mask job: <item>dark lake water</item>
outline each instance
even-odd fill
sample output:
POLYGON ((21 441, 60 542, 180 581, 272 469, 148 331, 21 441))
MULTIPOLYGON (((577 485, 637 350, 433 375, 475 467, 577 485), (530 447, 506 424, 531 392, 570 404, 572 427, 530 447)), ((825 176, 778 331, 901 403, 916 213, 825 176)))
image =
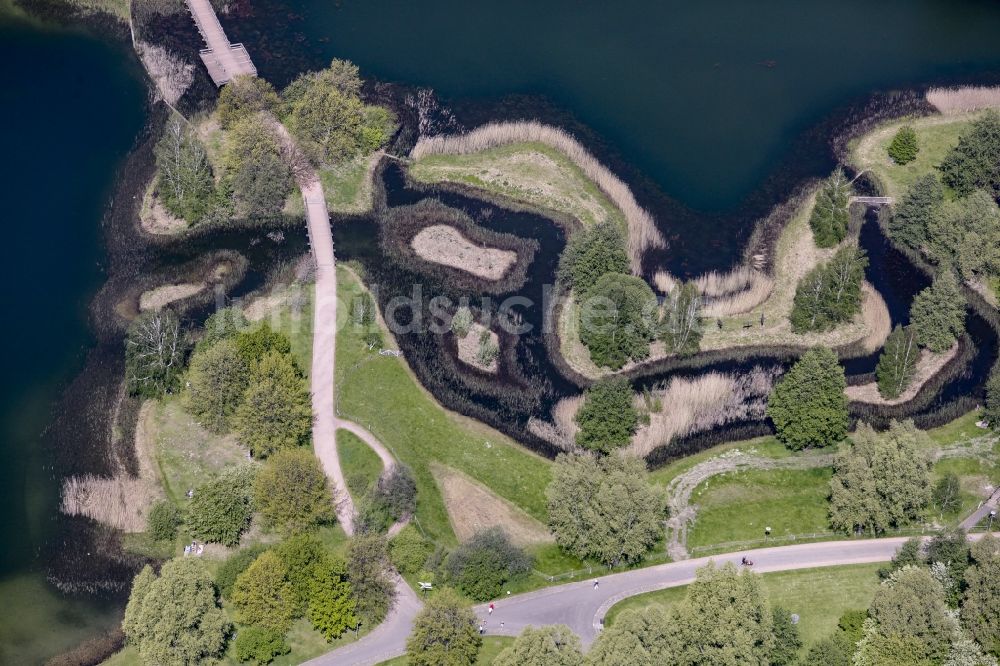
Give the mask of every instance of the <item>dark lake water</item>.
POLYGON ((0 9, 0 124, 3 128, 4 166, 0 183, 4 214, 3 241, 0 245, 0 281, 3 285, 4 326, 0 327, 0 459, 0 507, 0 600, 0 663, 38 663, 114 621, 114 609, 84 601, 66 601, 47 586, 36 558, 41 543, 49 536, 57 501, 57 483, 38 446, 59 390, 79 369, 90 339, 87 327, 87 304, 102 280, 101 218, 118 164, 130 148, 144 120, 145 92, 139 73, 121 51, 83 34, 44 27, 3 14, 0 9))

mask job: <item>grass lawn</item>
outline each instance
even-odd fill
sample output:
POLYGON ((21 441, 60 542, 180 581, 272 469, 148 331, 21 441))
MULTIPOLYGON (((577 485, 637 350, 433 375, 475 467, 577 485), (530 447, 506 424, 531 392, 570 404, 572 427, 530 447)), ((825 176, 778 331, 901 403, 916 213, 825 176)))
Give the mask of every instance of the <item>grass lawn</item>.
MULTIPOLYGON (((772 606, 780 606, 800 616, 798 627, 805 649, 833 632, 841 615, 848 610, 860 610, 869 607, 879 581, 877 571, 883 564, 870 564, 820 568, 765 574, 761 576, 764 589, 772 606)), ((684 598, 686 587, 677 587, 635 596, 616 604, 606 616, 606 624, 612 624, 619 613, 625 610, 642 610, 656 605, 666 607, 684 598)))
MULTIPOLYGON (((367 428, 387 446, 395 457, 413 468, 418 488, 416 522, 432 538, 450 544, 456 543, 444 502, 431 473, 431 463, 437 462, 463 472, 539 520, 547 522, 544 491, 550 479, 550 462, 527 450, 493 429, 445 410, 420 386, 402 359, 381 356, 368 351, 355 327, 345 325, 338 334, 336 371, 338 408, 344 418, 352 419, 367 428)), ((338 294, 341 302, 348 303, 364 289, 352 272, 338 267, 338 294)))
POLYGON ((199 425, 196 420, 183 409, 180 397, 168 397, 156 402, 149 424, 152 431, 148 435, 154 438, 154 449, 163 487, 168 496, 181 507, 186 500, 186 492, 210 480, 225 469, 247 461, 246 452, 232 435, 222 436, 211 433, 199 425))
POLYGON ((943 116, 939 115, 895 121, 884 125, 851 143, 851 161, 858 168, 872 170, 885 187, 887 196, 900 197, 918 177, 935 171, 935 167, 940 164, 951 148, 957 145, 959 136, 967 129, 971 121, 981 113, 943 116), (888 157, 887 149, 898 129, 905 124, 910 124, 917 134, 919 150, 916 160, 906 165, 897 165, 888 157))
POLYGON ((727 473, 708 479, 695 490, 691 501, 699 506, 697 518, 689 533, 688 546, 692 548, 736 541, 745 541, 763 538, 765 526, 771 526, 773 537, 809 534, 829 531, 828 508, 829 481, 832 475, 832 468, 818 468, 809 470, 755 470, 727 473))
POLYGON ((507 145, 464 155, 428 155, 413 163, 408 172, 415 180, 428 183, 451 182, 470 186, 507 199, 534 207, 566 213, 588 226, 609 218, 625 225, 624 216, 587 175, 561 152, 541 143, 527 142, 507 145))
MULTIPOLYGON (((351 214, 360 214, 369 211, 372 206, 372 183, 368 177, 372 163, 378 159, 382 152, 369 155, 362 155, 337 166, 319 169, 319 175, 328 208, 332 213, 351 214)), ((304 217, 305 213, 300 191, 296 190, 289 195, 283 211, 289 215, 304 217)))
POLYGON ((382 471, 382 462, 376 453, 364 442, 352 433, 343 429, 336 431, 336 444, 346 482, 349 490, 353 497, 358 498, 362 497, 375 482, 378 478, 382 471))
MULTIPOLYGON (((499 653, 514 641, 513 637, 491 636, 488 635, 483 637, 483 643, 476 662, 477 666, 486 666, 492 663, 499 653)), ((381 663, 380 666, 405 666, 409 663, 406 656, 402 656, 381 663)))

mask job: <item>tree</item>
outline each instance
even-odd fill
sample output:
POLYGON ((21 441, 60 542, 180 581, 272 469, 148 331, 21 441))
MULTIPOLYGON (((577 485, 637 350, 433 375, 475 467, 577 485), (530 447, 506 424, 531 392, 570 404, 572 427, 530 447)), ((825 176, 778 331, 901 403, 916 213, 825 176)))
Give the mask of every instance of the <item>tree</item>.
POLYGON ((986 398, 983 410, 982 418, 988 423, 990 428, 996 432, 1000 432, 1000 367, 995 367, 986 386, 986 398))
POLYGON ((580 429, 576 436, 576 443, 588 449, 608 453, 629 444, 639 422, 638 412, 634 405, 634 396, 628 381, 623 378, 601 379, 586 390, 584 402, 574 418, 580 429))
POLYGON ((364 105, 358 96, 359 82, 356 66, 336 59, 327 70, 302 77, 291 84, 285 93, 288 114, 287 124, 299 143, 315 162, 326 164, 334 164, 376 150, 388 141, 397 128, 394 114, 388 109, 364 105))
POLYGON ((451 590, 445 589, 434 594, 414 620, 414 627, 407 641, 406 651, 408 662, 411 666, 467 666, 475 663, 482 643, 476 628, 476 620, 472 611, 464 601, 451 590))
POLYGON ((933 502, 942 514, 955 514, 961 509, 962 505, 960 481, 958 476, 953 473, 947 473, 935 484, 933 492, 933 502))
POLYGON ((691 282, 687 282, 671 291, 664 304, 664 314, 661 324, 660 336, 669 352, 681 354, 692 354, 698 351, 702 333, 700 312, 701 298, 696 285, 691 282))
POLYGON ((610 456, 598 459, 588 455, 571 455, 561 454, 556 460, 553 470, 553 478, 546 491, 549 513, 549 524, 559 545, 580 559, 593 557, 608 565, 637 562, 663 533, 662 521, 665 516, 666 499, 661 490, 648 484, 644 462, 634 458, 619 456, 610 456))
POLYGON ((1000 545, 995 537, 987 535, 979 542, 973 545, 971 552, 973 563, 967 570, 964 577, 965 589, 961 612, 961 617, 964 625, 975 640, 989 652, 995 655, 1000 654, 1000 545))
POLYGON ((917 136, 912 126, 908 125, 904 125, 895 134, 887 150, 889 156, 896 164, 903 165, 907 164, 915 160, 919 150, 917 136))
POLYGON ((927 549, 927 561, 931 566, 931 572, 941 585, 944 591, 945 601, 952 607, 957 607, 960 600, 965 571, 970 563, 970 552, 966 533, 960 528, 939 533, 929 542, 927 549))
POLYGON ((284 563, 272 550, 262 553, 235 581, 232 596, 233 604, 237 611, 237 618, 240 622, 276 631, 283 634, 288 631, 295 615, 296 605, 295 593, 287 578, 287 569, 284 563))
POLYGON ((384 532, 395 522, 405 519, 412 515, 416 508, 416 483, 412 471, 408 466, 397 463, 382 472, 376 482, 364 497, 357 519, 356 526, 360 532, 384 532))
POLYGON ((583 657, 579 638, 566 625, 555 625, 540 628, 528 627, 506 648, 492 661, 493 666, 583 666, 583 657))
POLYGON ((196 345, 196 352, 209 347, 222 340, 234 340, 240 334, 248 329, 250 325, 241 308, 236 306, 230 306, 218 310, 210 315, 205 321, 202 334, 196 345))
POLYGON ((403 528, 389 543, 389 551, 391 562, 401 574, 413 574, 422 570, 433 550, 433 545, 426 540, 415 526, 411 524, 403 528))
POLYGON ((865 625, 865 633, 859 644, 855 665, 860 666, 883 664, 916 664, 939 663, 947 657, 952 637, 958 626, 944 602, 942 588, 927 569, 909 566, 896 572, 880 585, 869 609, 869 619, 865 625))
POLYGON ((290 356, 272 351, 251 367, 249 386, 235 415, 235 421, 242 443, 247 446, 256 458, 265 458, 282 449, 297 447, 309 442, 313 419, 310 395, 305 381, 290 356))
POLYGON ((317 569, 311 582, 307 615, 313 627, 317 630, 330 642, 341 635, 348 629, 358 627, 359 619, 355 613, 356 602, 352 595, 352 589, 342 566, 328 565, 317 569))
POLYGON ((271 662, 275 657, 290 653, 290 648, 284 640, 284 635, 281 631, 254 626, 239 629, 234 642, 234 650, 237 660, 241 662, 253 661, 257 664, 266 664, 271 662))
POLYGON ((205 147, 190 128, 178 120, 172 120, 167 123, 162 137, 154 150, 158 172, 157 192, 162 203, 170 213, 191 223, 199 221, 209 208, 215 195, 215 183, 205 147))
POLYGON ((792 621, 791 613, 786 609, 779 607, 775 607, 772 612, 774 641, 773 647, 770 656, 770 666, 790 666, 796 662, 797 656, 803 644, 798 632, 798 628, 792 621))
POLYGON ((248 366, 252 367, 261 361, 267 355, 272 352, 283 355, 289 356, 294 364, 294 360, 291 356, 291 345, 288 337, 279 332, 273 330, 268 323, 264 323, 257 327, 240 331, 235 338, 235 342, 238 349, 248 366))
POLYGON ((798 333, 829 330, 839 324, 850 321, 860 310, 863 298, 862 286, 868 261, 864 251, 853 245, 847 245, 836 252, 829 261, 814 268, 798 283, 790 317, 793 332, 798 333))
POLYGON ((234 214, 241 218, 271 217, 280 213, 292 188, 292 172, 282 155, 281 149, 270 124, 262 115, 256 114, 237 120, 228 132, 223 160, 226 174, 224 182, 232 197, 234 214))
POLYGON ((990 277, 1000 273, 1000 209, 992 196, 982 191, 976 191, 962 199, 946 202, 928 225, 927 251, 940 265, 955 265, 963 278, 973 280, 979 277, 990 277))
POLYGON ((220 91, 216 109, 217 116, 222 129, 228 129, 236 122, 259 112, 274 112, 280 104, 280 99, 271 84, 265 79, 251 75, 236 75, 220 91))
POLYGON ((255 505, 267 523, 276 528, 286 536, 302 532, 334 519, 332 495, 326 477, 315 455, 304 449, 278 450, 259 471, 254 481, 254 493, 255 505))
POLYGON ((246 391, 249 380, 249 368, 233 341, 224 339, 209 347, 200 347, 192 357, 187 378, 186 407, 209 430, 216 433, 223 433, 229 430, 232 418, 246 391))
POLYGON ((944 268, 935 278, 931 286, 918 293, 912 304, 910 314, 911 324, 916 332, 918 343, 933 352, 938 353, 945 351, 951 347, 964 330, 965 314, 965 300, 959 289, 956 277, 950 269, 944 268))
POLYGON ((675 656, 676 641, 671 634, 673 616, 669 618, 661 606, 653 606, 640 612, 633 610, 626 610, 619 615, 613 624, 600 632, 593 646, 586 656, 585 663, 589 666, 660 666, 666 664, 676 665, 675 656))
POLYGON ((834 247, 846 237, 850 219, 849 207, 848 203, 852 188, 843 171, 838 168, 825 183, 817 195, 815 204, 809 220, 813 233, 816 245, 822 248, 834 247))
POLYGON ((386 540, 379 534, 365 534, 354 537, 348 550, 347 565, 347 577, 353 589, 357 607, 357 614, 362 620, 373 626, 379 624, 385 617, 392 603, 395 594, 393 584, 387 574, 389 564, 386 540))
POLYGON ((217 542, 230 547, 238 545, 241 535, 248 527, 253 513, 252 486, 256 470, 251 465, 243 465, 225 471, 215 479, 197 488, 190 502, 187 520, 187 525, 193 537, 208 542, 217 542))
POLYGON ((890 234, 896 240, 916 250, 926 247, 928 240, 928 231, 939 214, 944 201, 944 188, 934 174, 927 174, 916 179, 893 209, 893 214, 888 226, 890 234))
POLYGON ((147 518, 147 531, 156 541, 171 541, 176 537, 177 529, 180 520, 180 516, 177 508, 170 500, 158 500, 151 508, 147 518))
POLYGON ((909 386, 913 379, 919 354, 916 341, 916 333, 912 327, 904 328, 898 324, 887 339, 876 368, 877 385, 880 395, 884 398, 890 399, 899 397, 909 386))
MULTIPOLYGON (((904 543, 893 557, 888 568, 879 568, 879 575, 882 580, 887 579, 890 575, 906 566, 924 566, 925 560, 922 551, 922 540, 918 537, 913 537, 904 542, 904 543)), ((867 615, 867 612, 862 613, 861 623, 867 615)), ((860 639, 860 634, 854 640, 860 639)), ((860 624, 856 623, 858 626, 860 631, 860 624)), ((842 624, 844 619, 842 616, 842 624)))
POLYGON ((261 553, 265 552, 268 548, 261 544, 255 544, 245 548, 241 549, 230 555, 219 568, 215 576, 215 584, 223 598, 229 599, 237 577, 246 570, 261 553))
POLYGON ((222 653, 230 627, 218 602, 213 584, 201 560, 184 558, 171 560, 164 564, 158 578, 148 565, 136 577, 125 613, 122 628, 129 643, 137 647, 141 661, 151 666, 196 665, 213 659, 222 653))
POLYGON ((532 558, 512 543, 502 528, 494 526, 477 532, 467 541, 461 544, 447 557, 443 568, 448 582, 454 584, 467 595, 478 601, 486 601, 500 596, 504 583, 530 573, 533 563, 532 558))
POLYGON ((952 641, 948 657, 943 666, 997 666, 997 660, 992 656, 984 653, 982 647, 973 640, 964 635, 962 631, 957 631, 952 641))
POLYGON ((864 423, 860 423, 851 446, 837 455, 834 465, 834 474, 831 480, 831 523, 837 529, 857 533, 870 530, 874 535, 892 527, 898 527, 917 519, 930 500, 930 473, 931 463, 926 453, 931 447, 927 434, 917 429, 911 421, 899 422, 893 420, 887 433, 879 433, 864 423))
POLYGON ((186 348, 186 344, 177 315, 171 310, 165 309, 155 312, 146 312, 139 315, 129 326, 125 339, 126 357, 126 383, 129 394, 153 399, 178 388, 186 348))
POLYGON ((295 616, 305 613, 310 599, 313 581, 330 569, 343 578, 346 574, 346 564, 336 557, 332 556, 316 535, 311 533, 305 533, 290 537, 275 548, 275 553, 286 566, 286 578, 292 587, 296 603, 295 616))
POLYGON ((978 189, 985 189, 991 191, 994 197, 1000 195, 1000 162, 997 158, 1000 153, 1000 115, 995 111, 988 111, 979 119, 974 121, 969 131, 961 136, 957 145, 945 158, 939 167, 944 183, 953 189, 959 196, 965 196, 978 189))
POLYGON ((854 645, 848 641, 840 634, 836 634, 830 637, 823 639, 812 645, 807 653, 800 661, 800 666, 853 666, 854 645))
POLYGON ((614 273, 606 273, 586 293, 586 298, 581 302, 580 339, 588 348, 591 358, 596 365, 619 369, 629 360, 642 360, 649 356, 649 344, 656 332, 657 304, 656 298, 648 284, 640 278, 614 273))
POLYGON ((606 220, 572 233, 560 258, 558 273, 560 281, 577 291, 578 298, 584 298, 587 291, 602 277, 608 273, 628 274, 629 270, 629 262, 624 231, 621 225, 609 220, 606 220))
POLYGON ((806 352, 777 384, 768 400, 767 413, 775 425, 778 439, 793 450, 816 446, 822 447, 837 443, 846 436, 848 422, 847 399, 844 393, 846 382, 843 369, 839 364, 835 353, 828 348, 818 347, 806 352))

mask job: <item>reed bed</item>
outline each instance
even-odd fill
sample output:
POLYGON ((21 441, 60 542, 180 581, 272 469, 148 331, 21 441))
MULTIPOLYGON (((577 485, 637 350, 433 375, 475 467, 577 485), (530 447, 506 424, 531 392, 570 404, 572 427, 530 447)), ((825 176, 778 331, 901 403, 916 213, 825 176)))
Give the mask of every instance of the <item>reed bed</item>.
POLYGON ((965 113, 985 109, 1000 109, 1000 86, 963 86, 950 88, 931 88, 925 93, 926 100, 942 114, 949 115, 965 113))
POLYGON ((628 234, 627 244, 632 271, 638 274, 641 270, 641 259, 647 249, 665 247, 666 243, 650 214, 638 204, 629 186, 596 159, 587 149, 568 133, 560 128, 533 121, 489 123, 463 135, 441 135, 430 137, 421 137, 411 152, 411 158, 416 159, 435 154, 469 154, 515 143, 541 143, 566 155, 612 202, 623 214, 627 222, 628 234))
POLYGON ((579 431, 579 427, 575 420, 576 415, 584 400, 583 394, 561 399, 552 409, 552 422, 546 421, 533 417, 529 420, 528 427, 529 431, 564 451, 575 451, 579 448, 576 444, 576 436, 579 431))
MULTIPOLYGON (((777 369, 767 369, 759 366, 742 375, 712 372, 696 378, 675 378, 652 393, 662 408, 649 414, 649 424, 640 428, 633 437, 627 453, 644 458, 658 447, 668 444, 671 440, 739 421, 764 418, 766 401, 778 373, 777 369)), ((642 408, 646 401, 639 395, 636 405, 642 408)))
POLYGON ((882 347, 892 330, 891 314, 881 294, 869 282, 864 282, 862 288, 864 295, 861 311, 862 317, 867 329, 867 333, 862 341, 862 345, 867 352, 871 353, 882 347))
POLYGON ((775 288, 775 280, 764 273, 750 269, 752 275, 748 284, 742 290, 722 296, 705 298, 702 312, 703 316, 716 318, 732 316, 743 314, 750 312, 768 299, 775 288))
POLYGON ((747 289, 754 281, 757 271, 747 266, 739 266, 726 273, 714 271, 701 275, 693 280, 700 293, 705 297, 716 297, 728 295, 741 290, 747 289))
POLYGON ((668 271, 660 270, 654 274, 652 279, 654 287, 664 295, 668 295, 679 283, 676 279, 667 272, 668 271))
POLYGON ((69 477, 63 480, 61 510, 65 514, 73 516, 83 515, 104 524, 127 532, 141 532, 146 530, 148 510, 156 497, 156 492, 147 481, 140 478, 122 476, 108 477, 86 475, 79 477, 69 477))

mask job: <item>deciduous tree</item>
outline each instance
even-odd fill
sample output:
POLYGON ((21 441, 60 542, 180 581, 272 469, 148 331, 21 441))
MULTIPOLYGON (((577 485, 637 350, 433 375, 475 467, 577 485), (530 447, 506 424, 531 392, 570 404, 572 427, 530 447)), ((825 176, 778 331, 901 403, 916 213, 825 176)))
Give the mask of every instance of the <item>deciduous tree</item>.
POLYGON ((850 321, 860 310, 863 296, 861 288, 868 262, 865 252, 852 244, 839 249, 829 261, 814 268, 797 285, 790 318, 793 331, 797 333, 828 330, 839 324, 850 321))
POLYGON ((774 642, 770 657, 770 666, 790 666, 795 663, 802 644, 797 625, 793 623, 791 613, 782 607, 776 607, 772 610, 774 642))
POLYGON ((587 291, 585 299, 581 302, 580 321, 580 339, 588 348, 592 361, 597 365, 618 369, 630 360, 641 360, 648 357, 650 341, 656 336, 658 309, 656 298, 648 284, 639 278, 617 273, 606 273, 587 291))
POLYGON ((900 396, 910 385, 914 376, 919 355, 915 332, 912 327, 904 328, 898 324, 887 339, 876 368, 877 383, 879 392, 882 397, 891 399, 900 396))
POLYGON ((232 340, 222 340, 211 347, 200 347, 193 355, 188 372, 185 399, 188 410, 209 430, 216 433, 223 433, 229 430, 233 416, 247 389, 249 380, 249 368, 232 340))
POLYGON ((235 122, 260 112, 274 112, 278 107, 281 101, 273 87, 266 79, 250 75, 236 75, 220 91, 216 109, 218 119, 222 129, 229 129, 235 122))
POLYGON ((540 628, 528 627, 515 639, 514 643, 503 650, 492 662, 493 666, 582 666, 583 660, 579 638, 566 625, 555 625, 540 628))
POLYGON ((307 615, 313 627, 321 633, 329 642, 340 636, 347 630, 358 626, 359 620, 355 612, 356 602, 352 595, 351 585, 346 579, 346 574, 342 567, 327 564, 316 569, 311 582, 307 615))
POLYGON ((191 129, 179 120, 167 121, 163 136, 154 150, 159 177, 157 191, 164 206, 170 213, 191 223, 199 221, 211 205, 215 194, 215 183, 205 147, 191 129))
POLYGON ((282 155, 281 148, 268 121, 258 113, 236 121, 228 133, 225 146, 224 161, 226 174, 224 183, 232 195, 234 214, 240 218, 270 217, 280 213, 292 188, 292 172, 282 155))
POLYGON ((553 479, 547 490, 549 522, 558 544, 581 559, 591 557, 611 565, 638 561, 663 532, 662 520, 665 516, 666 500, 659 488, 652 487, 647 481, 644 463, 633 458, 614 455, 599 459, 586 455, 559 455, 553 468, 553 479))
POLYGON ((851 446, 837 455, 831 486, 831 522, 835 528, 856 533, 867 531, 877 534, 890 528, 904 525, 918 517, 930 500, 930 461, 926 454, 930 447, 927 434, 917 429, 911 421, 899 422, 893 421, 888 432, 878 433, 864 423, 859 424, 851 446))
POLYGON ((190 503, 187 519, 187 527, 195 538, 208 542, 217 542, 230 547, 238 545, 241 535, 248 528, 253 512, 252 489, 253 480, 256 470, 251 465, 243 465, 225 471, 215 479, 197 488, 190 503))
POLYGON ((671 625, 673 620, 660 606, 653 606, 640 612, 633 610, 626 610, 619 615, 611 626, 602 630, 591 649, 587 654, 585 662, 588 666, 660 666, 666 664, 677 664, 671 625))
POLYGON ((673 289, 664 302, 664 314, 661 322, 660 336, 666 345, 667 351, 680 354, 691 354, 698 351, 702 335, 701 316, 701 298, 697 288, 693 283, 688 282, 673 289))
POLYGON ((234 422, 238 430, 242 443, 248 447, 256 458, 265 458, 282 449, 297 447, 309 442, 313 418, 310 395, 305 381, 290 355, 273 352, 265 353, 262 359, 251 367, 249 386, 240 405, 237 409, 234 422))
POLYGON ((961 613, 963 623, 974 639, 988 651, 995 655, 1000 654, 1000 544, 995 537, 988 535, 972 546, 971 553, 973 564, 965 573, 965 590, 961 613))
POLYGON ((484 601, 498 597, 503 589, 503 585, 509 581, 525 575, 531 571, 532 558, 521 549, 513 544, 502 528, 494 526, 478 532, 452 552, 445 561, 443 568, 447 581, 475 600, 484 601))
POLYGON ((775 387, 768 401, 767 413, 775 425, 778 438, 788 447, 795 450, 817 446, 827 446, 838 442, 846 435, 848 422, 847 399, 844 393, 846 383, 844 372, 833 351, 827 348, 814 348, 803 355, 775 387))
POLYGON ((482 643, 477 631, 473 612, 459 596, 450 590, 444 589, 431 596, 415 620, 413 630, 407 641, 407 660, 413 666, 467 666, 475 663, 482 643))
POLYGON ((258 472, 254 481, 255 505, 267 523, 286 536, 302 532, 334 519, 332 495, 325 474, 321 468, 315 455, 303 449, 277 451, 258 472))
POLYGON ((234 642, 234 650, 237 660, 241 662, 253 662, 257 664, 268 664, 276 657, 290 652, 290 648, 285 641, 283 632, 272 629, 266 629, 261 627, 252 626, 239 629, 234 642))
POLYGON ((170 308, 159 311, 142 313, 129 326, 125 341, 126 363, 126 384, 130 394, 154 398, 173 391, 178 387, 187 345, 177 316, 170 308))
POLYGON ((347 565, 347 575, 354 592, 357 613, 362 620, 372 626, 382 622, 392 603, 395 593, 393 585, 388 575, 389 562, 385 537, 377 534, 365 534, 354 537, 348 550, 347 565))
POLYGON ((237 577, 233 590, 232 598, 233 604, 237 611, 237 619, 244 624, 254 625, 273 630, 284 634, 290 627, 296 612, 296 602, 294 590, 287 579, 287 567, 274 551, 267 551, 259 556, 244 572, 237 577))
POLYGON ((176 559, 165 563, 158 578, 148 564, 135 579, 122 626, 128 642, 136 646, 143 663, 152 666, 197 665, 213 659, 222 653, 230 627, 217 600, 214 586, 202 562, 195 559, 176 559))

